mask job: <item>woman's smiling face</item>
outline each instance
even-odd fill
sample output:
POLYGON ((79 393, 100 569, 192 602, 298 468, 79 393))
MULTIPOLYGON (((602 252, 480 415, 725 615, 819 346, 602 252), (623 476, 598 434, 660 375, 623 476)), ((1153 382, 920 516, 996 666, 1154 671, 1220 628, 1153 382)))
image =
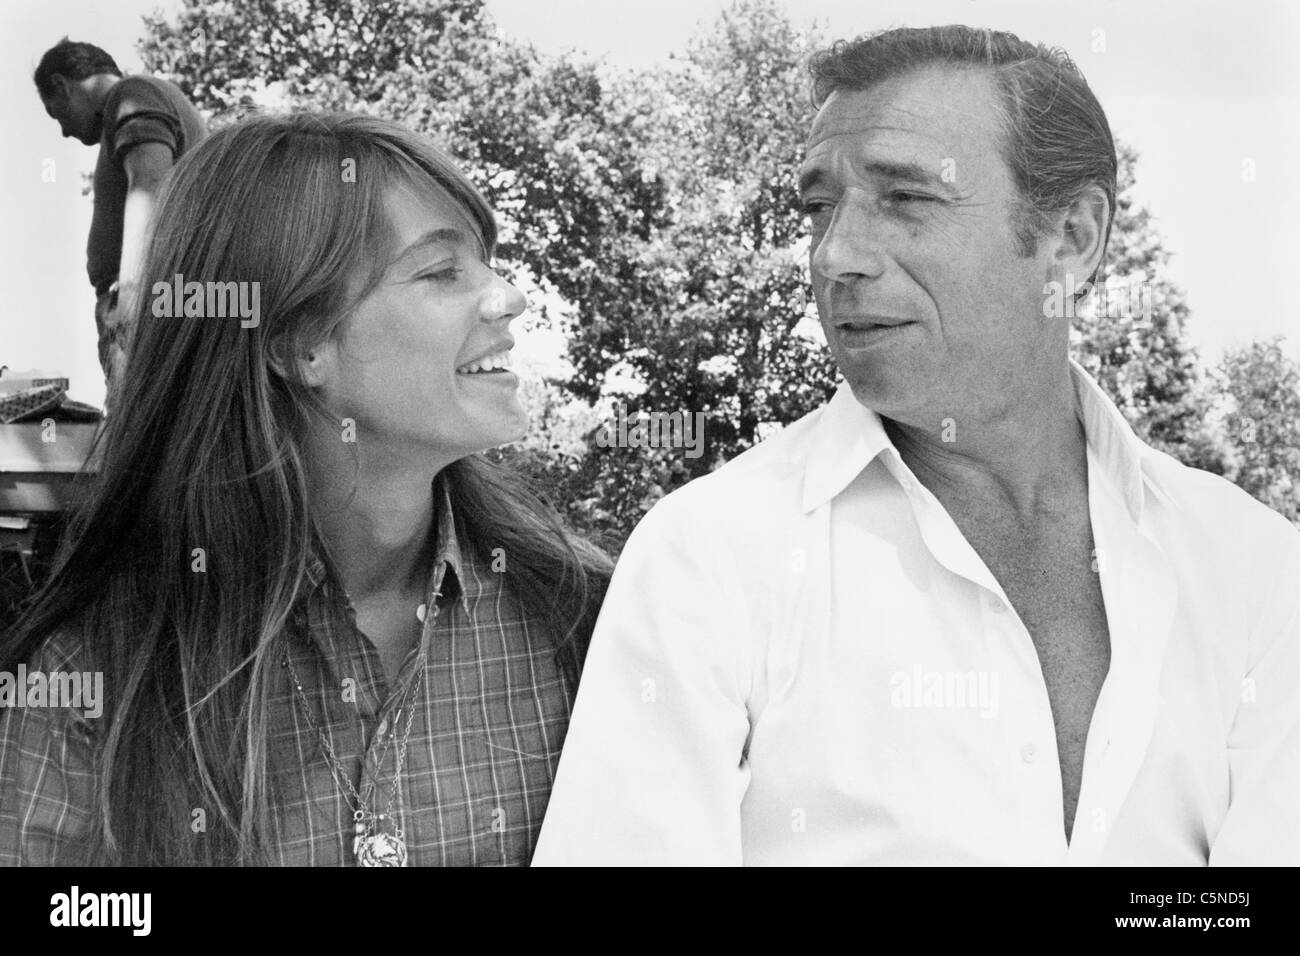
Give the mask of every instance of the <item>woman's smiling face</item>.
POLYGON ((529 420, 517 398, 518 378, 504 367, 513 341, 507 325, 527 308, 526 297, 488 265, 478 227, 442 190, 397 184, 386 193, 385 204, 390 232, 382 278, 315 352, 308 375, 328 407, 341 418, 354 419, 358 441, 386 443, 401 451, 425 447, 447 462, 521 438, 526 432, 529 420))

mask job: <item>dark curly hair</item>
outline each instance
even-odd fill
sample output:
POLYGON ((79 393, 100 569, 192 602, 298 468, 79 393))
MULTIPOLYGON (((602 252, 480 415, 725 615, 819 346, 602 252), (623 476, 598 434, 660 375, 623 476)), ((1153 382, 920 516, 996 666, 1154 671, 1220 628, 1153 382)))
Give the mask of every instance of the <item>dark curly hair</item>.
POLYGON ((92 44, 71 41, 65 36, 62 40, 44 53, 34 73, 34 80, 41 98, 48 99, 58 91, 53 77, 60 76, 76 81, 100 74, 122 75, 113 57, 102 49, 92 44))

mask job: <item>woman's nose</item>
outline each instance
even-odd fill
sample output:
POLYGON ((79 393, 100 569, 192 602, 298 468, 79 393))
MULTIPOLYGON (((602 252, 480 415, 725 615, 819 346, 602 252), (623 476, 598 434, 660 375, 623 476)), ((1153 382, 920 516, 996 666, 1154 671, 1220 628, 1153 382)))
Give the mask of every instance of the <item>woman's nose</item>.
POLYGON ((484 305, 483 316, 486 321, 495 321, 501 319, 512 319, 522 314, 529 307, 526 295, 514 285, 503 278, 498 277, 492 288, 488 293, 484 305))

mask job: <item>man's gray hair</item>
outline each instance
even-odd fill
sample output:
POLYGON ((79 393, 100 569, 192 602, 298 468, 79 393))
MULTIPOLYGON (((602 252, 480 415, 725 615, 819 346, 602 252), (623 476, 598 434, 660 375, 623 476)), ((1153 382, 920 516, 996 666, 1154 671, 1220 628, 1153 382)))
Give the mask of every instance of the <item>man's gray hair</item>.
POLYGON ((1092 183, 1104 190, 1110 210, 1105 232, 1108 241, 1116 203, 1117 156, 1114 141, 1104 112, 1077 66, 1064 51, 1023 41, 1011 33, 953 25, 933 27, 892 29, 840 42, 814 55, 810 63, 814 105, 819 108, 835 89, 866 90, 880 81, 933 65, 990 69, 1001 93, 1000 110, 1004 118, 1003 155, 1022 199, 1014 222, 1021 254, 1031 256, 1053 217, 1072 205, 1092 183))

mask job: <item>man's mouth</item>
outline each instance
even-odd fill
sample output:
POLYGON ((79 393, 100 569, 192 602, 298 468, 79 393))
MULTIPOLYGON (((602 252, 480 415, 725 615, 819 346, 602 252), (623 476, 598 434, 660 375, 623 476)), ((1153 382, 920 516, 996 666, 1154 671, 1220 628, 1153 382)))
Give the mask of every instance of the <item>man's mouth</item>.
POLYGON ((838 317, 833 321, 840 343, 847 349, 853 350, 867 348, 888 340, 900 334, 903 329, 915 323, 914 321, 885 316, 864 315, 838 317))

